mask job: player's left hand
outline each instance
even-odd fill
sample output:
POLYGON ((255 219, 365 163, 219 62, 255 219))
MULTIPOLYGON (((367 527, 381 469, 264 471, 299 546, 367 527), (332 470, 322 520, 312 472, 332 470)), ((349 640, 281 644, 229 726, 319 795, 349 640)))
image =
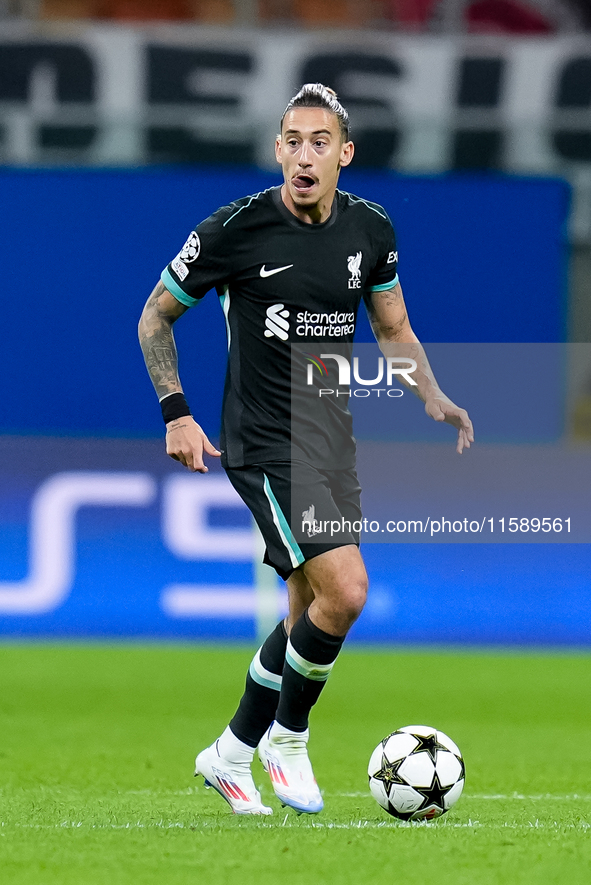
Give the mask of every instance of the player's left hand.
POLYGON ((464 448, 470 448, 471 443, 474 442, 474 435, 473 426, 466 410, 459 407, 443 394, 440 393, 428 399, 425 403, 425 410, 428 415, 436 421, 448 423, 458 429, 458 436, 456 450, 460 455, 464 448))

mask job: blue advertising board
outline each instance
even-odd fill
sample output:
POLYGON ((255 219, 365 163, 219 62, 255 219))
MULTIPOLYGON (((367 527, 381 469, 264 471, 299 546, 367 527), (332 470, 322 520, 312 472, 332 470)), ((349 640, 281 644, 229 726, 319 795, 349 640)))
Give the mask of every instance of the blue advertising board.
MULTIPOLYGON (((250 515, 218 467, 205 476, 190 474, 165 457, 162 441, 25 438, 0 437, 0 635, 15 637, 155 637, 173 639, 251 640, 285 612, 285 593, 268 567, 259 565, 260 551, 250 515)), ((569 453, 559 446, 482 446, 458 458, 451 444, 361 443, 359 457, 364 512, 370 522, 362 547, 370 578, 369 604, 350 635, 356 641, 590 645, 591 595, 588 590, 590 519, 587 514, 591 478, 591 452, 569 453), (548 518, 549 531, 534 531, 535 516, 548 518), (519 524, 513 533, 509 519, 528 517, 529 531, 519 524), (553 476, 560 491, 540 479, 553 476), (472 455, 477 456, 466 471, 461 466, 472 455), (374 524, 383 527, 380 535, 373 534, 374 524)))

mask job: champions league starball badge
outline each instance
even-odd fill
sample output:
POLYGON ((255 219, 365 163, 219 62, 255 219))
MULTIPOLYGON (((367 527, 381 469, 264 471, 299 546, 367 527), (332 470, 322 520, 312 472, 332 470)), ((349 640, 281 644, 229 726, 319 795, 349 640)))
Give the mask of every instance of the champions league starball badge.
POLYGON ((190 263, 197 259, 200 253, 200 240, 198 235, 194 230, 189 236, 179 255, 179 258, 186 263, 190 263))

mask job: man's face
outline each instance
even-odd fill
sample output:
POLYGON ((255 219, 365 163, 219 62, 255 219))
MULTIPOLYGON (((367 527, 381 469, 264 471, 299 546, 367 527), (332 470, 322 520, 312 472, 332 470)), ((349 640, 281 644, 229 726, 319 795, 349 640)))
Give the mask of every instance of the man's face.
POLYGON ((296 210, 305 211, 327 203, 331 205, 338 179, 340 168, 349 164, 353 156, 353 142, 342 142, 337 116, 322 108, 294 108, 286 114, 281 133, 276 142, 276 159, 282 166, 285 182, 286 197, 293 205, 296 210))

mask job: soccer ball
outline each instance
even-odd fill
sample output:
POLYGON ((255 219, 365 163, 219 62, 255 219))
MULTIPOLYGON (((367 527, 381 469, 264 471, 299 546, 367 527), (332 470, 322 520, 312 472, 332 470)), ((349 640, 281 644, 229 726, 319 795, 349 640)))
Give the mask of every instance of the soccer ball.
POLYGON ((429 820, 444 814, 458 801, 463 789, 465 776, 464 763, 459 749, 455 743, 442 732, 427 726, 406 726, 394 732, 382 740, 371 755, 368 770, 370 791, 380 806, 393 816, 403 820, 429 820))

